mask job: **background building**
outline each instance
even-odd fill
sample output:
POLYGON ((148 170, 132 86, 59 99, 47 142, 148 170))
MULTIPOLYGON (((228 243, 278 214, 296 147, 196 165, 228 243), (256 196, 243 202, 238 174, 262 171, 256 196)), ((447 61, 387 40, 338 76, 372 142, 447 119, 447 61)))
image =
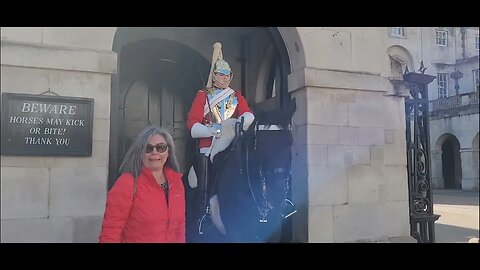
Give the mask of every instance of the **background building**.
MULTIPOLYGON (((429 85, 430 113, 430 138, 431 148, 432 184, 434 188, 451 188, 478 191, 479 187, 478 163, 479 105, 479 27, 390 27, 389 32, 389 51, 396 53, 401 52, 401 57, 395 58, 397 68, 411 59, 422 59, 427 69, 426 73, 437 77, 435 81, 429 85)), ((419 68, 418 62, 408 66, 410 70, 419 68)), ((398 77, 401 69, 397 69, 398 77)))

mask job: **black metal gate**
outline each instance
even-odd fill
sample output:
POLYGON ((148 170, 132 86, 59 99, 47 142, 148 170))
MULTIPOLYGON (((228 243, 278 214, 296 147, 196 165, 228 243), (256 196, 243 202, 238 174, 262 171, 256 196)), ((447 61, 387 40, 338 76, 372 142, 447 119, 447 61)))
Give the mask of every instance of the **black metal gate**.
POLYGON ((424 74, 423 62, 420 69, 421 73, 409 72, 407 67, 403 76, 404 80, 407 84, 411 95, 405 99, 406 133, 408 182, 409 186, 410 233, 419 243, 431 243, 435 242, 435 233, 434 222, 441 216, 433 214, 433 204, 431 190, 430 148, 429 129, 428 88, 428 84, 433 81, 436 77, 424 74))

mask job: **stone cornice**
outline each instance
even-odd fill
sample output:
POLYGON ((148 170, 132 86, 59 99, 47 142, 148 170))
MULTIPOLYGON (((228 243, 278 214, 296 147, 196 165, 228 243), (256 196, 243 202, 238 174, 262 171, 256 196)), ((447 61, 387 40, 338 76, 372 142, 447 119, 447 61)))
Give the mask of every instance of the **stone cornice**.
POLYGON ((47 45, 43 44, 33 43, 16 42, 1 40, 1 46, 2 54, 1 61, 1 65, 6 66, 12 66, 37 68, 53 69, 112 74, 116 73, 117 65, 117 56, 115 52, 111 51, 105 51, 47 45))
POLYGON ((308 87, 327 88, 338 89, 361 90, 368 91, 389 92, 393 92, 393 85, 387 78, 375 73, 360 72, 336 70, 320 69, 307 67, 290 74, 288 80, 289 87, 288 91, 293 92, 299 89, 308 87))

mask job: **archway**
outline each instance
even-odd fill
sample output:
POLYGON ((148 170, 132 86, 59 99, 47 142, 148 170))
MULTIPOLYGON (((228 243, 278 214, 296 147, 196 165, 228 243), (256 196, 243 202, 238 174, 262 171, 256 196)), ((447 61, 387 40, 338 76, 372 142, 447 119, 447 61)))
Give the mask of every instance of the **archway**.
POLYGON ((295 65, 300 65, 305 62, 299 38, 295 28, 282 29, 282 35, 278 28, 262 27, 237 27, 233 28, 221 27, 208 28, 198 27, 163 27, 159 28, 118 28, 114 36, 113 51, 117 52, 117 74, 112 77, 109 169, 109 189, 119 176, 118 168, 135 135, 147 125, 154 124, 168 128, 174 138, 180 163, 184 172, 189 162, 192 141, 185 127, 186 116, 196 92, 204 86, 209 72, 213 42, 220 41, 223 45, 223 56, 230 64, 235 75, 231 85, 233 89, 241 90, 252 108, 268 108, 265 101, 269 98, 276 108, 284 108, 290 98, 288 91, 287 78, 291 72, 290 53, 283 39, 284 35, 290 36, 290 46, 295 46, 295 65), (256 98, 257 90, 275 94, 264 94, 261 99, 256 98))
POLYGON ((480 147, 479 146, 479 132, 477 132, 472 141, 472 146, 470 147, 474 150, 478 151, 480 147))
MULTIPOLYGON (((180 153, 188 150, 188 136, 185 136, 184 119, 197 90, 201 89, 208 77, 213 43, 219 41, 223 44, 224 57, 231 65, 235 75, 232 84, 232 88, 241 90, 252 108, 270 108, 265 101, 270 97, 269 103, 273 103, 275 107, 283 108, 290 97, 288 92, 287 77, 291 73, 289 53, 281 35, 292 36, 297 53, 300 43, 295 28, 282 29, 283 35, 277 28, 265 27, 248 27, 242 28, 212 27, 208 28, 196 27, 175 28, 170 26, 159 28, 118 28, 114 36, 113 51, 117 52, 117 74, 112 77, 111 105, 109 175, 109 188, 118 176, 118 168, 132 138, 141 128, 148 124, 155 124, 166 127, 173 134, 180 153), (275 94, 264 94, 260 100, 256 96, 258 91, 275 94), (261 70, 262 65, 268 67, 261 70)), ((179 156, 182 169, 188 161, 188 156, 179 156)), ((295 58, 295 65, 302 64, 302 54, 295 58)))
POLYGON ((441 153, 443 185, 445 189, 462 189, 462 174, 461 165, 460 148, 460 144, 457 138, 452 134, 444 134, 437 139, 436 148, 441 151, 441 153))
POLYGON ((391 77, 397 79, 401 80, 403 74, 404 68, 406 65, 409 69, 414 70, 413 58, 411 54, 405 47, 398 45, 395 45, 388 47, 387 52, 390 58, 391 66, 391 77))
POLYGON ((125 44, 116 48, 118 55, 118 73, 112 84, 112 108, 109 184, 110 187, 118 176, 118 169, 124 155, 138 132, 147 126, 153 124, 167 128, 174 138, 182 169, 190 156, 186 154, 188 140, 186 139, 185 116, 196 91, 203 86, 201 74, 208 73, 209 63, 194 50, 180 43, 164 39, 155 38, 140 40, 125 44))

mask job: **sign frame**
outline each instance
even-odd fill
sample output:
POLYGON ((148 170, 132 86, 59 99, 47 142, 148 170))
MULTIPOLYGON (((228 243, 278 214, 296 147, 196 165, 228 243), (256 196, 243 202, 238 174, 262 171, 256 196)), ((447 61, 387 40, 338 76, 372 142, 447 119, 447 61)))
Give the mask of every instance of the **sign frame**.
MULTIPOLYGON (((1 156, 76 156, 85 157, 92 156, 93 130, 94 98, 69 97, 63 96, 54 96, 16 93, 5 93, 1 94, 1 156), (39 148, 32 147, 26 144, 20 146, 13 144, 8 141, 15 132, 14 129, 9 127, 10 122, 9 118, 13 116, 10 113, 13 101, 25 101, 39 103, 43 102, 48 103, 73 104, 86 106, 85 114, 83 119, 88 123, 81 127, 86 129, 85 132, 87 136, 80 147, 71 147, 66 149, 60 149, 56 146, 39 148)), ((82 134, 70 134, 70 140, 76 136, 85 136, 82 131, 82 134)), ((42 112, 37 115, 42 115, 47 116, 46 112, 42 112)), ((27 123, 33 127, 40 125, 27 123)), ((25 135, 29 136, 28 131, 25 135)), ((34 113, 30 113, 32 116, 34 113)))

